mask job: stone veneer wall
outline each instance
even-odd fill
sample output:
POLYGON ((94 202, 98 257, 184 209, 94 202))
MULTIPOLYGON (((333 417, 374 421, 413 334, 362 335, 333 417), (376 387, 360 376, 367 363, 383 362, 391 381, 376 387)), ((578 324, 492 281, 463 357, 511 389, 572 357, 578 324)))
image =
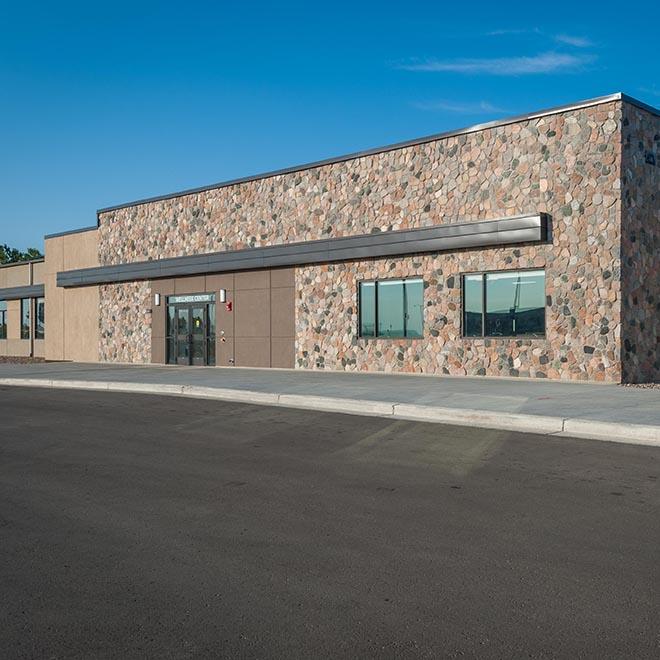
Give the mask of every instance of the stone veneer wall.
POLYGON ((625 103, 623 116, 622 195, 622 377, 625 382, 645 382, 660 381, 660 118, 640 108, 625 103))
MULTIPOLYGON (((104 265, 303 240, 486 219, 543 211, 552 215, 553 244, 448 253, 412 258, 375 260, 297 269, 297 366, 309 368, 371 369, 608 380, 620 380, 620 208, 621 102, 609 102, 307 170, 103 213, 100 217, 99 261, 104 265), (469 340, 460 338, 460 272, 475 270, 531 266, 547 268, 547 338, 543 340, 469 340), (422 341, 374 340, 366 344, 357 338, 356 282, 360 277, 397 276, 420 273, 426 281, 426 336, 422 341)), ((102 287, 102 307, 111 306, 115 320, 141 338, 141 316, 119 288, 102 287)), ((128 352, 114 334, 102 338, 104 359, 119 359, 128 352)), ((135 349, 134 360, 145 361, 149 351, 135 349)))
MULTIPOLYGON (((503 172, 496 161, 495 170, 502 179, 486 181, 470 170, 475 154, 472 144, 459 145, 453 170, 461 201, 475 205, 470 212, 477 217, 491 217, 470 185, 472 178, 516 203, 507 213, 536 209, 553 215, 552 244, 444 253, 394 259, 381 259, 302 268, 297 270, 297 365, 303 368, 394 371, 473 375, 522 376, 604 381, 620 381, 620 261, 619 146, 620 106, 611 105, 537 119, 516 127, 509 139, 522 149, 514 156, 526 175, 518 175, 513 166, 503 172), (467 271, 544 267, 546 271, 546 315, 547 335, 545 339, 468 339, 461 336, 461 274, 467 271), (363 339, 358 338, 357 289, 360 279, 416 276, 425 279, 425 337, 419 340, 363 339)), ((490 161, 498 159, 511 126, 490 131, 501 139, 488 140, 490 161)), ((445 147, 451 149, 459 142, 452 138, 445 147)), ((450 202, 441 188, 443 204, 450 202)))
POLYGON ((101 362, 144 363, 150 363, 151 349, 151 287, 149 282, 131 282, 127 283, 104 285, 100 285, 100 335, 99 358, 101 362))

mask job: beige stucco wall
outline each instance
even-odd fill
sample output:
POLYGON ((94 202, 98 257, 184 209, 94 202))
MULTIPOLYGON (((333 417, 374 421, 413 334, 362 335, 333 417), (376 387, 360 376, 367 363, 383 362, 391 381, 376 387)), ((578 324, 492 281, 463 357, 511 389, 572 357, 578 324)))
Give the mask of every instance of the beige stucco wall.
POLYGON ((30 284, 30 265, 26 263, 7 267, 0 269, 2 273, 0 283, 0 288, 6 288, 22 286, 26 286, 30 284))
POLYGON ((7 338, 4 343, 4 350, 2 354, 12 356, 21 356, 19 357, 29 356, 30 352, 30 341, 21 339, 20 336, 20 300, 11 300, 7 302, 7 338))
MULTIPOLYGON (((0 340, 0 356, 25 357, 30 355, 31 341, 20 338, 20 300, 7 301, 7 339, 0 340)), ((43 272, 44 266, 43 262, 35 262, 0 266, 0 289, 24 286, 43 283, 43 272), (32 267, 32 279, 29 273, 32 267)), ((44 351, 43 341, 34 341, 34 357, 43 357, 44 351)))
POLYGON ((20 340, 20 300, 11 300, 7 302, 7 340, 20 340))
POLYGON ((45 267, 45 262, 37 262, 32 264, 33 271, 32 276, 32 284, 40 284, 44 283, 45 267))
POLYGON ((46 334, 44 355, 47 360, 68 360, 88 362, 98 362, 99 326, 99 290, 98 286, 67 289, 57 287, 56 276, 58 271, 98 266, 97 232, 93 230, 46 239, 45 244, 45 262, 43 272, 46 296, 46 334))
POLYGON ((39 284, 43 283, 44 269, 44 261, 39 262, 32 262, 32 281, 30 281, 30 263, 24 263, 0 266, 0 289, 21 286, 27 286, 31 284, 39 284))

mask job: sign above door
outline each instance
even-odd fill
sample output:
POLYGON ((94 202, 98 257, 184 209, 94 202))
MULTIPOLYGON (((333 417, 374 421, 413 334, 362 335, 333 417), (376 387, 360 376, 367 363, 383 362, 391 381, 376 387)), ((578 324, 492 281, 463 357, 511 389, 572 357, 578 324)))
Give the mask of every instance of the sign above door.
POLYGON ((204 294, 198 294, 182 295, 168 296, 168 304, 178 304, 201 303, 215 303, 215 293, 206 293, 204 294))

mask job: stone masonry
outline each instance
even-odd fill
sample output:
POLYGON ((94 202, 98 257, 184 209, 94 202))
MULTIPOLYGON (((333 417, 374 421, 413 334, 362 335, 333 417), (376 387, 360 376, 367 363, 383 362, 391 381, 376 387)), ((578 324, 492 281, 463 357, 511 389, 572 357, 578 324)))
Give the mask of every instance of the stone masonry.
MULTIPOLYGON (((651 175, 635 160, 630 175, 622 171, 622 143, 634 126, 658 120, 643 109, 633 123, 623 126, 624 101, 611 101, 282 175, 109 211, 99 215, 99 263, 106 265, 307 240, 546 212, 551 216, 551 240, 546 244, 470 250, 297 268, 296 275, 296 367, 312 369, 371 370, 614 381, 653 371, 652 347, 641 336, 657 318, 654 303, 640 302, 641 279, 657 273, 657 232, 642 239, 650 255, 624 285, 637 319, 625 337, 637 347, 635 359, 624 347, 622 336, 622 179, 625 190, 640 178, 657 189, 657 167, 651 175), (527 267, 546 268, 546 337, 542 339, 470 339, 461 337, 461 273, 527 267), (360 279, 420 275, 425 281, 425 337, 419 340, 359 339, 357 332, 357 284, 360 279)), ((101 286, 101 360, 149 362, 148 319, 143 318, 149 288, 142 284, 101 286)), ((641 235, 644 224, 657 217, 657 199, 646 196, 632 205, 625 242, 641 235)), ((658 159, 657 141, 648 146, 658 159)), ((652 135, 653 129, 645 124, 643 130, 652 135)))
POLYGON ((647 382, 660 379, 660 118, 629 104, 624 104, 622 135, 623 148, 622 197, 622 368, 624 381, 647 382))
POLYGON ((151 288, 149 282, 131 282, 127 283, 103 285, 100 288, 100 338, 99 357, 101 362, 142 363, 149 363, 151 351, 151 288))

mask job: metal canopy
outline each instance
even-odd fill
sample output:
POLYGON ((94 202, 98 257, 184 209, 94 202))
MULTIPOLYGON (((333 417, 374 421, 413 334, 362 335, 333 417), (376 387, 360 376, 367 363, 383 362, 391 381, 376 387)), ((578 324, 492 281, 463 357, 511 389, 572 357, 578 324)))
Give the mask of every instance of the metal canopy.
POLYGON ((268 268, 327 263, 393 256, 546 241, 548 236, 548 214, 541 213, 494 220, 449 224, 417 229, 393 231, 226 251, 206 254, 57 272, 57 286, 72 287, 164 278, 210 273, 232 272, 268 268))

